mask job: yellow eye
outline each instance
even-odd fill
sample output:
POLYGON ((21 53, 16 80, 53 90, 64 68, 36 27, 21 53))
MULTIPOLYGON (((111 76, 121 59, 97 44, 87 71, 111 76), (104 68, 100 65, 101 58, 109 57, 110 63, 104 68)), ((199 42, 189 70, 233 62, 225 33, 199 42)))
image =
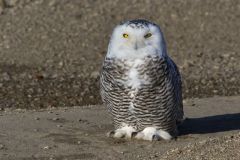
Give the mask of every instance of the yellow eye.
POLYGON ((128 38, 129 35, 125 33, 123 35, 124 38, 128 38))
POLYGON ((152 36, 152 34, 151 33, 147 33, 144 37, 144 38, 148 38, 152 36))

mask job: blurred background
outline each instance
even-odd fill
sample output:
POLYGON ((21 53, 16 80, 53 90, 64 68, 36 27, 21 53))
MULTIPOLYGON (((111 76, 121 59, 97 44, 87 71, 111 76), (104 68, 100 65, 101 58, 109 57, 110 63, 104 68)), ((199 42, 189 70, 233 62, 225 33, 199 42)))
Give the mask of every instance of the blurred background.
POLYGON ((154 22, 160 25, 164 33, 167 43, 168 53, 178 65, 182 75, 183 83, 183 98, 240 95, 240 0, 184 0, 173 0, 169 1, 163 0, 71 0, 0 0, 0 108, 8 107, 33 109, 38 108, 73 106, 96 104, 102 104, 99 93, 99 73, 112 30, 119 22, 130 19, 143 18, 154 22))

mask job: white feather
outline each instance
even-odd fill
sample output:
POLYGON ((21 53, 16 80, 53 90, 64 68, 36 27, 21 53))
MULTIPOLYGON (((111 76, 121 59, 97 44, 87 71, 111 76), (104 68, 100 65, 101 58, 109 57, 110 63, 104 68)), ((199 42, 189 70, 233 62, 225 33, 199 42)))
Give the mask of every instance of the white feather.
POLYGON ((164 139, 164 140, 168 140, 172 139, 172 137, 169 133, 165 131, 160 129, 161 130, 157 130, 156 127, 146 127, 143 131, 139 132, 136 136, 137 139, 142 139, 152 141, 152 139, 153 135, 157 135, 164 139))
POLYGON ((131 86, 132 89, 134 89, 138 90, 141 86, 143 84, 148 84, 149 82, 147 80, 147 76, 143 77, 145 78, 140 78, 139 75, 138 69, 139 65, 140 65, 144 64, 144 60, 142 59, 135 59, 137 60, 129 61, 128 63, 131 67, 131 68, 128 73, 128 77, 127 78, 128 80, 126 84, 127 86, 131 86))
POLYGON ((117 138, 121 138, 123 135, 127 137, 125 138, 131 138, 132 132, 136 132, 136 131, 133 127, 129 126, 126 124, 122 124, 123 127, 116 130, 115 131, 114 137, 117 138))
POLYGON ((147 56, 151 56, 155 55, 162 56, 166 55, 165 43, 164 40, 163 35, 160 29, 156 26, 150 24, 148 25, 150 26, 139 29, 135 29, 125 25, 118 25, 114 30, 109 44, 108 49, 107 57, 112 58, 116 58, 129 60, 132 59, 132 60, 137 58, 141 59, 147 56), (147 33, 151 33, 153 35, 152 36, 148 38, 144 38, 144 37, 147 33), (122 34, 126 33, 130 36, 128 38, 124 38, 122 34), (137 42, 138 46, 138 50, 134 47, 137 42))

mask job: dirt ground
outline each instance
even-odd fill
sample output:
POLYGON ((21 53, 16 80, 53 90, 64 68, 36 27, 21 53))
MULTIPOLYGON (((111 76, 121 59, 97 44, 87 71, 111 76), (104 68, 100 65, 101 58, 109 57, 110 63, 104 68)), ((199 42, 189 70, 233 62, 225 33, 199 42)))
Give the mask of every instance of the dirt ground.
POLYGON ((183 2, 178 0, 169 1, 159 0, 136 0, 132 1, 116 0, 76 0, 72 1, 66 0, 0 0, 2 6, 0 18, 0 99, 1 107, 34 108, 45 108, 51 106, 59 107, 79 105, 97 104, 101 103, 99 95, 98 78, 103 58, 106 52, 108 41, 113 28, 120 22, 127 19, 140 18, 148 19, 160 25, 165 35, 169 55, 175 60, 181 71, 183 79, 184 98, 199 97, 207 97, 215 95, 222 95, 227 96, 240 94, 240 52, 240 29, 240 1, 236 0, 222 1, 218 0, 198 1, 187 0, 183 2))
POLYGON ((0 124, 1 128, 0 135, 0 160, 57 160, 100 159, 104 160, 111 159, 124 159, 135 160, 140 159, 185 160, 197 159, 202 160, 239 160, 240 156, 240 104, 240 96, 235 97, 219 97, 200 99, 190 99, 185 102, 185 113, 188 118, 180 128, 181 135, 176 140, 151 142, 143 141, 118 139, 114 140, 106 137, 106 133, 114 128, 104 106, 95 105, 97 106, 84 106, 42 110, 35 111, 29 110, 8 110, 0 112, 0 124))
POLYGON ((50 159, 55 160, 96 159, 222 159, 240 159, 240 136, 239 131, 240 122, 239 118, 240 108, 240 44, 240 0, 205 0, 186 1, 173 0, 169 1, 161 0, 71 0, 0 0, 0 159, 27 160, 35 159, 40 160, 50 159), (166 142, 162 141, 153 143, 123 140, 113 140, 105 137, 105 133, 110 130, 112 126, 100 99, 99 92, 99 73, 112 29, 122 20, 141 18, 148 19, 160 25, 164 33, 167 44, 168 53, 178 65, 183 79, 183 92, 186 113, 191 119, 184 124, 181 129, 181 136, 175 141, 166 142))

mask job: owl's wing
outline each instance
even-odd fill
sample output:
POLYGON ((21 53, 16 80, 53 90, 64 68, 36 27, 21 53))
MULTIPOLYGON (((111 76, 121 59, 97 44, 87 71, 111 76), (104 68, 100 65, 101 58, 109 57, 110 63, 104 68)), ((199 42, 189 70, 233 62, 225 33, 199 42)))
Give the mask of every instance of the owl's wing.
POLYGON ((121 100, 125 97, 123 95, 124 93, 124 88, 123 84, 118 82, 118 79, 120 79, 123 77, 123 73, 120 66, 118 66, 114 59, 106 58, 103 64, 100 79, 100 92, 102 99, 102 100, 107 106, 109 111, 112 113, 116 111, 117 112, 119 106, 122 106, 123 100, 121 100))
POLYGON ((177 121, 180 122, 183 120, 184 113, 183 109, 182 94, 182 82, 180 73, 177 66, 176 65, 170 57, 168 59, 168 63, 170 64, 170 68, 172 75, 172 80, 174 88, 174 93, 176 97, 178 109, 177 121))

